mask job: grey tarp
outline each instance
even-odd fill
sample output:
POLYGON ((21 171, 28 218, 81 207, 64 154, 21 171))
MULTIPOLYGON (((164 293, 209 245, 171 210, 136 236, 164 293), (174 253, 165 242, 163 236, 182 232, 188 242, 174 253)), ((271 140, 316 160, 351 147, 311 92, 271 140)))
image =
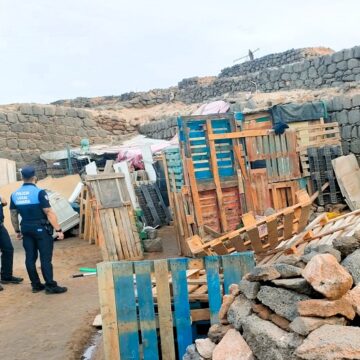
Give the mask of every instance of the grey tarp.
POLYGON ((271 116, 272 114, 274 124, 281 122, 285 123, 289 123, 293 122, 315 120, 322 118, 327 119, 328 117, 326 106, 324 102, 320 101, 314 101, 301 104, 293 103, 278 105, 273 106, 270 110, 271 116))

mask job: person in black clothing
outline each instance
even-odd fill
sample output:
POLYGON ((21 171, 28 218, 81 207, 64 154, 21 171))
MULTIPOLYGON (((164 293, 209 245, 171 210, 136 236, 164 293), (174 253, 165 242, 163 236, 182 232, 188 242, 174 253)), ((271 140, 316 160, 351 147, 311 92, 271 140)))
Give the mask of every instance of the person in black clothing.
MULTIPOLYGON (((3 207, 7 205, 7 201, 0 196, 0 240, 1 262, 1 282, 4 284, 20 284, 23 280, 22 278, 13 276, 13 261, 14 249, 9 235, 7 230, 4 225, 4 214, 3 207)), ((0 284, 0 291, 4 289, 0 284)))
POLYGON ((53 246, 53 228, 59 240, 64 239, 64 235, 58 223, 57 216, 51 207, 47 193, 36 186, 36 182, 35 169, 31 166, 26 166, 21 171, 24 183, 21 187, 12 194, 10 204, 11 219, 18 241, 22 239, 26 257, 25 263, 32 287, 34 293, 44 290, 48 294, 58 294, 66 292, 68 288, 59 286, 53 278, 53 268, 52 264, 53 246), (41 269, 45 284, 41 283, 36 267, 36 262, 40 253, 40 257, 41 269), (21 224, 19 224, 19 214, 21 217, 21 224))

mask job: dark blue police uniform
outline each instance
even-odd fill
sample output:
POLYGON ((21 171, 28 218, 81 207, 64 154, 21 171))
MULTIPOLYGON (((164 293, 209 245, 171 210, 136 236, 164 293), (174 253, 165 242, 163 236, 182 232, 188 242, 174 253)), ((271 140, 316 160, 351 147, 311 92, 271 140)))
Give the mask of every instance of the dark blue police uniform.
POLYGON ((1 279, 3 280, 12 279, 14 249, 8 232, 4 226, 4 217, 3 206, 1 203, 1 196, 0 199, 0 240, 1 262, 1 279))
POLYGON ((48 221, 43 209, 51 207, 46 192, 35 185, 31 183, 24 183, 20 188, 11 195, 10 210, 17 210, 21 217, 21 232, 23 236, 23 245, 26 255, 26 268, 33 288, 38 288, 41 284, 39 276, 36 269, 36 262, 38 257, 38 253, 40 253, 41 270, 47 289, 58 285, 53 279, 52 257, 53 251, 53 245, 52 228, 48 221))

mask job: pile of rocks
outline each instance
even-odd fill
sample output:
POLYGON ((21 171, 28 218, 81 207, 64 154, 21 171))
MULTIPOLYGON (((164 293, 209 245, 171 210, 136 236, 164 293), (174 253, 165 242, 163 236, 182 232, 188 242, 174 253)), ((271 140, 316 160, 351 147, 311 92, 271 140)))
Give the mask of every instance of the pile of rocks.
POLYGON ((220 323, 212 326, 208 333, 208 338, 196 340, 195 344, 188 347, 184 360, 197 359, 228 360, 232 359, 285 360, 314 359, 360 359, 360 329, 359 325, 360 305, 360 232, 353 236, 338 238, 330 245, 314 245, 310 243, 301 257, 290 255, 280 263, 258 266, 245 276, 239 285, 231 285, 229 295, 224 295, 219 315, 220 323))

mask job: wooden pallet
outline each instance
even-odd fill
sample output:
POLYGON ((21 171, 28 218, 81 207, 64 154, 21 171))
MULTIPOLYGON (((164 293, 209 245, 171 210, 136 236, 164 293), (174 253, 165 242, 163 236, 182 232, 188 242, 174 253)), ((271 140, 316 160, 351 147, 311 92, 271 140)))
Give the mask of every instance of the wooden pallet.
POLYGON ((329 220, 326 213, 320 215, 305 228, 304 231, 288 240, 280 244, 268 254, 264 254, 263 259, 258 263, 263 264, 270 264, 276 262, 281 262, 284 256, 290 254, 294 254, 300 256, 303 254, 305 248, 310 242, 312 246, 326 244, 331 246, 333 240, 340 236, 352 236, 356 231, 360 230, 360 210, 355 211, 329 220))
POLYGON ((124 176, 121 174, 112 173, 114 174, 104 174, 89 176, 86 177, 89 189, 95 200, 92 205, 92 218, 96 228, 96 235, 102 254, 104 260, 120 260, 127 259, 134 260, 143 258, 143 251, 135 222, 135 216, 127 189, 124 176))
POLYGON ((184 258, 178 259, 132 262, 127 261, 117 262, 105 262, 98 264, 98 279, 105 354, 105 359, 109 360, 118 359, 165 359, 169 360, 182 359, 188 345, 193 344, 192 323, 197 320, 210 319, 211 325, 219 322, 218 315, 222 300, 222 294, 227 293, 230 285, 234 283, 239 283, 243 276, 255 266, 252 251, 229 256, 217 257, 209 257, 196 262, 196 271, 192 265, 194 261, 184 258), (195 296, 200 297, 200 292, 207 292, 208 308, 190 310, 191 294, 188 290, 195 287, 199 294, 195 296), (199 269, 205 269, 205 277, 201 275, 199 269))
POLYGON ((284 134, 278 135, 271 131, 264 136, 256 136, 246 138, 246 149, 248 161, 251 163, 257 161, 261 161, 265 162, 267 177, 269 182, 276 182, 297 179, 301 177, 299 161, 296 145, 296 133, 292 130, 286 130, 284 134))
POLYGON ((293 206, 257 221, 254 216, 250 213, 243 215, 244 228, 233 231, 225 234, 206 243, 201 237, 196 235, 188 240, 189 247, 194 255, 201 256, 216 254, 222 255, 240 251, 253 250, 258 257, 266 252, 275 248, 278 244, 284 240, 290 239, 293 235, 303 231, 306 226, 310 214, 311 204, 311 199, 304 190, 298 192, 299 203, 293 206))
POLYGON ((297 127, 296 129, 298 146, 297 149, 300 155, 300 160, 302 171, 302 176, 306 177, 310 176, 310 168, 308 158, 307 149, 313 147, 320 147, 328 145, 341 145, 341 138, 339 126, 337 122, 328 123, 324 123, 322 119, 319 123, 314 125, 310 125, 302 127, 297 127))

